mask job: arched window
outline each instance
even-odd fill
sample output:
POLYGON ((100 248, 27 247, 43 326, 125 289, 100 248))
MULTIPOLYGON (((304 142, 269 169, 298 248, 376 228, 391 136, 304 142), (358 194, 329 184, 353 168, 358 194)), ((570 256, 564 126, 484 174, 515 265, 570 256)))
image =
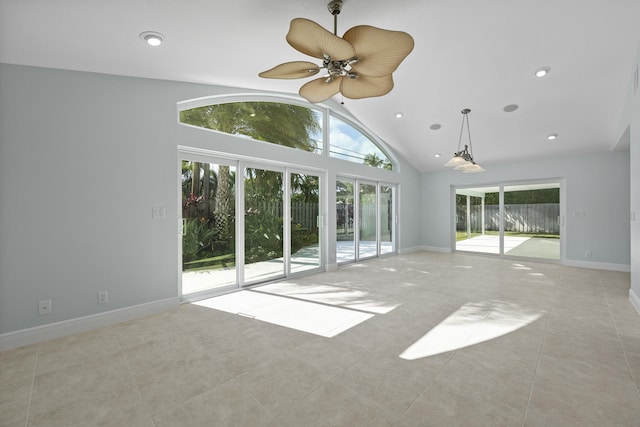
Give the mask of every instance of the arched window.
POLYGON ((317 153, 321 153, 323 149, 322 138, 322 112, 302 106, 284 103, 266 102, 255 102, 238 102, 224 103, 204 106, 180 111, 180 122, 238 136, 244 136, 252 139, 317 153))
POLYGON ((388 170, 392 170, 393 166, 389 157, 369 138, 350 124, 331 115, 330 120, 330 156, 375 167, 383 168, 388 170))
POLYGON ((331 113, 328 109, 313 108, 293 103, 266 101, 249 101, 223 102, 181 110, 179 114, 181 123, 209 129, 216 131, 324 155, 374 167, 393 170, 392 158, 384 152, 378 144, 355 126, 331 113), (327 134, 329 142, 324 141, 323 123, 325 123, 325 115, 329 115, 329 130, 327 134), (328 153, 323 151, 325 147, 329 147, 328 153))

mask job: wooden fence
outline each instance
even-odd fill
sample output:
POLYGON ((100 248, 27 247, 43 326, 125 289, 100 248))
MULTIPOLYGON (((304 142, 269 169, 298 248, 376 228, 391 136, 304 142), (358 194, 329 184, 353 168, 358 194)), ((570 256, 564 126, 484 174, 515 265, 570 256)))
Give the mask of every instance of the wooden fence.
MULTIPOLYGON (((531 233, 548 234, 559 234, 559 204, 555 203, 547 203, 545 204, 515 204, 505 205, 505 220, 504 231, 509 232, 531 233)), ((499 231, 499 209, 498 205, 485 205, 485 231, 499 231)), ((482 224, 481 205, 472 205, 470 211, 471 230, 479 233, 482 229, 482 224)), ((456 205, 456 230, 463 231, 467 230, 466 215, 467 205, 456 205)))
MULTIPOLYGON (((292 222, 298 224, 314 233, 318 231, 317 219, 319 212, 318 204, 312 203, 293 202, 291 206, 291 216, 292 222)), ((361 223, 360 228, 361 238, 371 239, 375 239, 376 231, 376 208, 375 204, 368 203, 361 205, 360 210, 361 223)), ((246 209, 252 209, 264 213, 268 213, 279 218, 283 216, 283 206, 282 202, 265 201, 253 201, 245 205, 246 209)), ((352 230, 353 223, 347 223, 347 219, 353 214, 353 205, 345 206, 337 205, 337 227, 339 232, 343 229, 345 233, 352 230)), ((392 210, 390 198, 386 197, 383 201, 385 207, 380 211, 381 231, 384 234, 390 234, 392 227, 392 210)))
MULTIPOLYGON (((318 203, 311 203, 293 202, 291 206, 291 219, 293 223, 299 224, 304 228, 308 229, 311 233, 316 233, 318 229, 317 222, 317 218, 319 214, 318 203)), ((283 215, 283 203, 280 201, 276 202, 270 201, 254 201, 246 203, 245 208, 255 210, 262 213, 267 213, 273 216, 281 218, 283 215)))

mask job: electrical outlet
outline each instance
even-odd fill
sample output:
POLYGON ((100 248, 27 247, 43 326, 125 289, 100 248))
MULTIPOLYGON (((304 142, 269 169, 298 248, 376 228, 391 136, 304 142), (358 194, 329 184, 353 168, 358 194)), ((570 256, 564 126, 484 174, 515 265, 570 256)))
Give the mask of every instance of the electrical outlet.
POLYGON ((52 301, 50 300, 43 300, 38 302, 38 313, 40 316, 50 314, 52 313, 52 301))
POLYGON ((153 207, 152 210, 152 218, 155 219, 165 219, 166 217, 166 211, 164 207, 153 207))
POLYGON ((592 251, 588 250, 585 252, 585 256, 588 258, 591 258, 592 256, 592 251))
POLYGON ((108 291, 102 291, 98 292, 98 304, 104 304, 108 302, 108 291))

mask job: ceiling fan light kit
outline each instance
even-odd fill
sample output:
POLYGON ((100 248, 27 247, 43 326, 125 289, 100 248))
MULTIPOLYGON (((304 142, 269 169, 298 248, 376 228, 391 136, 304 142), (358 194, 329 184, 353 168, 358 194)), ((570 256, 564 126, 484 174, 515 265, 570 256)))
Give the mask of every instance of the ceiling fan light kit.
POLYGON ((287 62, 260 73, 259 76, 265 78, 290 79, 304 78, 318 74, 321 70, 325 70, 324 75, 305 84, 300 89, 299 94, 311 103, 322 102, 341 92, 345 98, 356 99, 381 96, 390 92, 394 86, 392 74, 413 49, 414 41, 410 35, 401 31, 386 30, 367 25, 359 25, 348 30, 342 38, 337 36, 337 15, 341 12, 342 0, 333 0, 328 5, 328 9, 334 18, 334 32, 332 33, 313 21, 303 18, 292 19, 286 41, 299 52, 322 60, 322 65, 304 61, 287 62))
POLYGON ((452 167, 456 170, 460 170, 464 173, 474 173, 486 171, 486 170, 476 163, 473 158, 473 152, 471 142, 468 114, 472 110, 468 109, 463 109, 461 112, 463 115, 459 139, 458 148, 454 155, 444 166, 448 167, 452 167), (463 149, 461 150, 463 132, 466 124, 468 139, 468 145, 465 144, 463 149))

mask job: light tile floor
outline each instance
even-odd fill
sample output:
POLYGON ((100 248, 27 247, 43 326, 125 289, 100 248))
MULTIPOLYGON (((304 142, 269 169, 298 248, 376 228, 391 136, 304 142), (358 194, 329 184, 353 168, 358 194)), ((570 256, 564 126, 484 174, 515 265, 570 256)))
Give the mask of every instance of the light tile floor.
MULTIPOLYGON (((426 252, 378 259, 286 282, 286 286, 257 288, 253 291, 374 314, 366 320, 330 338, 279 326, 269 322, 193 304, 168 312, 0 353, 0 425, 8 426, 373 426, 640 426, 640 317, 628 301, 629 274, 460 254, 438 254, 426 252)), ((297 313, 302 323, 313 321, 304 311, 297 313)))

